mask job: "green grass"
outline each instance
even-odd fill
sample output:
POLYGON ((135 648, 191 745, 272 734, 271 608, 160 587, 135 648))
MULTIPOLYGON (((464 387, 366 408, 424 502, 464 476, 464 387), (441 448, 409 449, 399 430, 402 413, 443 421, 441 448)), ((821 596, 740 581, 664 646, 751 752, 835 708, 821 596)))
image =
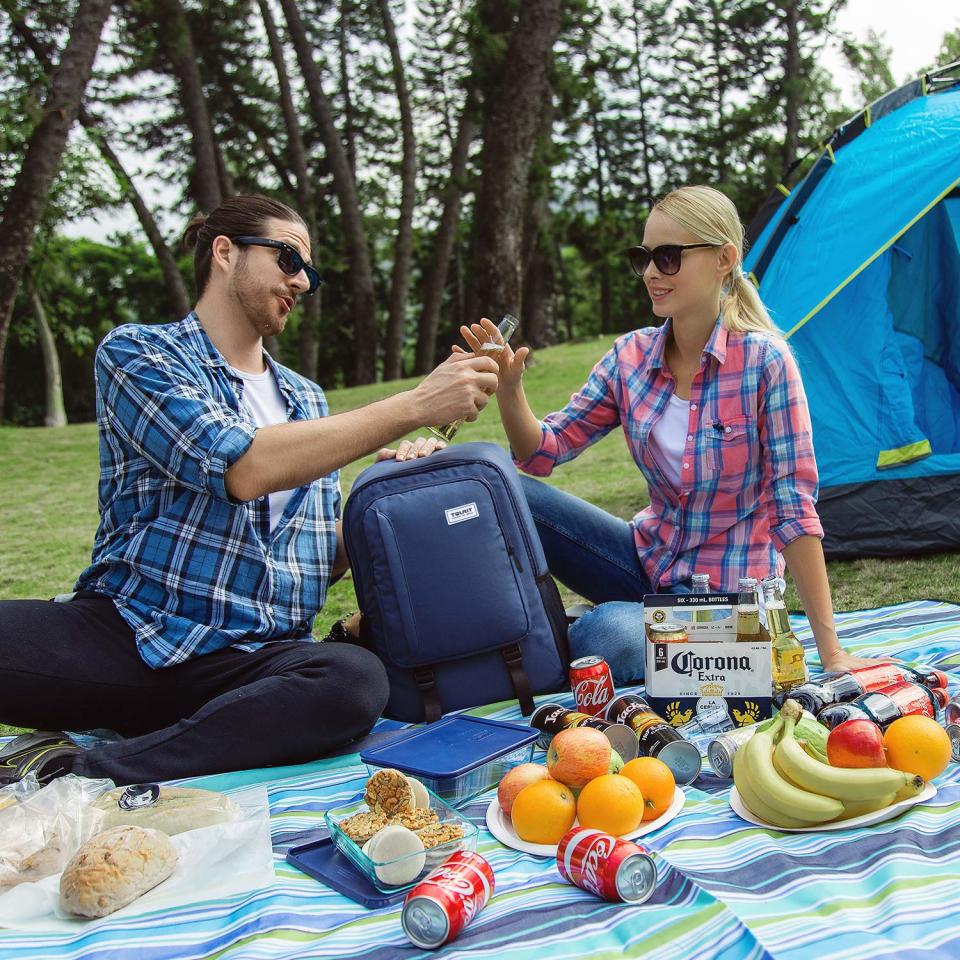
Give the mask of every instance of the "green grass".
MULTIPOLYGON (((98 463, 96 424, 88 423, 57 429, 0 427, 0 598, 46 598, 71 589, 78 573, 87 565, 98 518, 96 506, 98 463)), ((960 602, 960 554, 945 554, 899 560, 861 560, 828 564, 836 610, 860 609, 930 596, 960 602)), ((628 518, 648 502, 646 484, 630 457, 621 433, 617 430, 547 480, 618 515, 628 518)), ((539 351, 524 381, 533 410, 541 415, 561 407, 584 380, 594 362, 603 354, 608 342, 598 339, 539 351)), ((412 386, 418 381, 410 380, 332 391, 328 395, 332 413, 353 409, 412 386)), ((317 619, 316 633, 324 635, 330 623, 357 608, 350 577, 332 587, 325 608, 317 619)), ((457 441, 482 440, 505 444, 495 401, 474 422, 463 427, 457 441)), ((368 458, 343 470, 343 486, 345 495, 360 471, 373 460, 368 458)), ((799 600, 791 588, 787 604, 798 608, 799 600)))

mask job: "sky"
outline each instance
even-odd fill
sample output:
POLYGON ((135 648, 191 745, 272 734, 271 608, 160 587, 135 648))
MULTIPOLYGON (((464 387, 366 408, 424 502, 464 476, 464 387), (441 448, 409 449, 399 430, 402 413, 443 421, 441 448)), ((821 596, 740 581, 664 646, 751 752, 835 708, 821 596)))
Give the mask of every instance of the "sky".
MULTIPOLYGON (((895 79, 899 84, 913 78, 921 67, 934 61, 945 33, 960 27, 960 6, 953 0, 849 0, 838 16, 837 28, 853 35, 856 39, 865 40, 870 29, 882 35, 886 45, 892 48, 891 67, 895 79)), ((838 54, 825 59, 825 63, 834 75, 836 84, 844 91, 852 90, 852 75, 838 54)))
MULTIPOLYGON (((914 77, 922 66, 933 62, 939 50, 943 35, 948 31, 960 28, 960 7, 955 0, 849 0, 838 16, 837 29, 850 34, 856 39, 865 40, 870 29, 881 35, 884 42, 892 50, 891 67, 893 75, 898 84, 914 77)), ((96 240, 105 240, 116 230, 140 231, 134 214, 127 207, 99 220, 87 219, 71 224, 66 232, 75 236, 86 236, 96 240)), ((838 52, 827 50, 822 64, 833 74, 835 83, 846 96, 847 102, 855 102, 855 84, 853 75, 838 52)), ((155 201, 163 197, 140 180, 141 188, 148 202, 155 201)), ((163 223, 163 228, 170 229, 170 225, 163 223)))

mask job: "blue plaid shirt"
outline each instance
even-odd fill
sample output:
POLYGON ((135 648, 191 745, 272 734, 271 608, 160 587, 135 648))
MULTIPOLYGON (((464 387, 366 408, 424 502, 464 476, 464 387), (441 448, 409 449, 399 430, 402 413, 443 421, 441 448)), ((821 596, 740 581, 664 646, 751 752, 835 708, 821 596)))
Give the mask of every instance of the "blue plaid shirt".
MULTIPOLYGON (((272 640, 310 638, 313 619, 324 603, 336 551, 335 521, 340 515, 341 498, 338 471, 296 489, 272 535, 267 497, 244 503, 232 499, 225 488, 225 472, 249 448, 257 428, 241 404, 243 384, 208 338, 194 312, 178 323, 154 326, 126 325, 111 331, 98 348, 95 365, 100 446, 99 521, 91 565, 82 573, 75 588, 109 595, 134 632, 141 658, 152 668, 171 666, 226 647, 252 649, 272 640)), ((310 419, 329 415, 322 389, 264 355, 285 399, 290 420, 310 419)))

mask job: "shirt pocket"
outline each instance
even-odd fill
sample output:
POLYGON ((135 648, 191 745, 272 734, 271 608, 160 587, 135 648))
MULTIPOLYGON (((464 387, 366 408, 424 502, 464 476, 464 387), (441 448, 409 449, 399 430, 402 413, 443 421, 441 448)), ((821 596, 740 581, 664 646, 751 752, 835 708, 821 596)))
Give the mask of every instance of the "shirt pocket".
POLYGON ((718 421, 707 429, 704 476, 708 483, 722 491, 734 494, 740 493, 745 487, 751 467, 753 450, 756 445, 756 428, 753 418, 745 416, 726 420, 722 424, 718 421))

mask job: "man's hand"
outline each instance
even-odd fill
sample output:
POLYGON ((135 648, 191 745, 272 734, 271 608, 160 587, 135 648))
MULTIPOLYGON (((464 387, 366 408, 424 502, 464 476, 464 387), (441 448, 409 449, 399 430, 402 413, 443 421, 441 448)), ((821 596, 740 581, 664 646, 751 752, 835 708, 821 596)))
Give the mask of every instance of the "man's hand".
POLYGON ((412 441, 404 439, 396 449, 390 448, 383 448, 376 454, 376 462, 392 458, 401 461, 408 459, 416 459, 422 457, 426 457, 435 452, 443 449, 447 446, 446 442, 435 437, 419 437, 412 441))
POLYGON ((454 353, 429 374, 412 392, 422 425, 439 425, 460 419, 474 421, 498 386, 498 364, 493 358, 465 353, 454 353))

